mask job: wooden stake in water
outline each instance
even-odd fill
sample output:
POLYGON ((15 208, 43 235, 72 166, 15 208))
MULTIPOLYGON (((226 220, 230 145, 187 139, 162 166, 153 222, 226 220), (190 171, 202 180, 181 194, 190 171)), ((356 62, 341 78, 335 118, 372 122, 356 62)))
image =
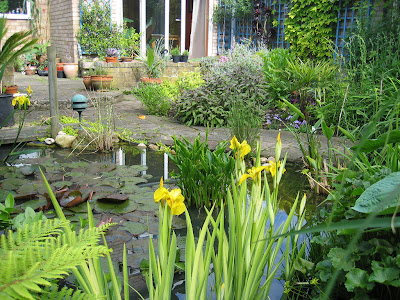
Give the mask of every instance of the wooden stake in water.
POLYGON ((50 107, 51 129, 51 133, 52 139, 56 137, 59 131, 59 111, 57 91, 57 80, 56 57, 56 46, 47 46, 48 66, 48 74, 49 96, 50 107))

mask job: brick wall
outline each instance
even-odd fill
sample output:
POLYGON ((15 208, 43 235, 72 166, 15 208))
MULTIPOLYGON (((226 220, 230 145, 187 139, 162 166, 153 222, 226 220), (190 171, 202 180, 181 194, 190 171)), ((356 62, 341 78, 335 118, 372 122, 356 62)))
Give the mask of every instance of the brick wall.
POLYGON ((50 8, 50 33, 52 45, 56 46, 57 55, 61 60, 63 62, 67 62, 69 57, 73 63, 78 61, 78 54, 77 41, 75 36, 77 31, 79 30, 79 0, 73 0, 69 1, 61 0, 52 0, 50 8))

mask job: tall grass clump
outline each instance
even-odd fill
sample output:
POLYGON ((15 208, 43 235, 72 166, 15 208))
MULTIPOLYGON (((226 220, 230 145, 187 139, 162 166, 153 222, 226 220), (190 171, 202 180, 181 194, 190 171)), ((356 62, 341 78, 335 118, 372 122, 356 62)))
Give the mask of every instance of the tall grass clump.
POLYGON ((176 102, 176 117, 183 123, 187 125, 200 125, 205 126, 218 127, 226 125, 229 117, 233 99, 237 96, 249 103, 260 105, 266 105, 268 102, 265 79, 262 73, 262 59, 256 54, 256 50, 251 48, 249 43, 237 44, 234 49, 229 53, 220 57, 218 61, 206 59, 201 65, 200 71, 203 75, 204 80, 204 84, 197 88, 189 90, 183 93, 181 98, 176 102))

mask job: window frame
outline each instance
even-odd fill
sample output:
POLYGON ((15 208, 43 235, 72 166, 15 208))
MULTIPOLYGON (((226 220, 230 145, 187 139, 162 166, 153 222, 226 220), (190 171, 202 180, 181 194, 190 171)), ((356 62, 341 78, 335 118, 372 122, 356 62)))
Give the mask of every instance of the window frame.
POLYGON ((0 13, 0 18, 4 18, 3 17, 10 20, 26 20, 31 19, 31 3, 29 2, 25 2, 26 4, 26 13, 22 14, 16 14, 4 13, 0 13))

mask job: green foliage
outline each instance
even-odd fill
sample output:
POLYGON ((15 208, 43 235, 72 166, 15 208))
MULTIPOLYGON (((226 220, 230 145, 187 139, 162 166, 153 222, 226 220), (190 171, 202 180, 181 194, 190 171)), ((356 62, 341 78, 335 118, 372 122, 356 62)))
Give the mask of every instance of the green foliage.
POLYGON ((174 145, 175 155, 168 153, 170 159, 174 162, 178 169, 177 173, 170 174, 177 179, 177 184, 181 189, 184 196, 187 201, 189 206, 194 205, 198 207, 204 206, 209 207, 215 203, 218 205, 226 196, 226 188, 230 182, 230 176, 234 168, 234 161, 225 150, 228 143, 221 143, 217 145, 214 151, 210 151, 207 141, 208 134, 207 132, 206 140, 202 142, 200 136, 196 137, 192 145, 185 137, 181 140, 174 137, 174 145))
POLYGON ((239 18, 245 18, 251 15, 253 11, 253 4, 251 0, 222 0, 219 5, 215 7, 212 18, 215 23, 219 23, 225 20, 236 17, 239 18))
POLYGON ((8 11, 8 0, 1 0, 0 3, 0 13, 7 13, 8 11))
POLYGON ((197 88, 184 92, 181 98, 177 101, 176 106, 177 112, 176 117, 182 122, 189 126, 194 125, 201 125, 205 126, 218 127, 226 125, 230 110, 233 102, 236 96, 246 101, 255 105, 264 105, 268 103, 266 88, 266 83, 262 73, 262 60, 250 46, 251 45, 245 43, 237 45, 233 51, 228 55, 228 59, 220 62, 206 60, 202 62, 201 67, 199 71, 203 74, 204 84, 197 88))
POLYGON ((6 229, 12 225, 12 221, 11 214, 14 210, 14 205, 15 203, 14 198, 10 192, 6 198, 4 204, 0 203, 0 230, 2 230, 6 229))
POLYGON ((67 135, 78 136, 78 130, 73 128, 72 126, 64 126, 63 129, 63 133, 64 131, 67 135))
POLYGON ((0 19, 0 39, 2 47, 0 53, 0 83, 2 79, 6 68, 8 64, 13 63, 13 61, 23 54, 31 50, 37 39, 31 39, 32 31, 20 31, 14 33, 4 41, 6 35, 9 27, 6 27, 6 23, 7 19, 4 17, 0 19))
POLYGON ((333 26, 337 21, 337 13, 340 8, 338 0, 330 1, 296 0, 291 1, 290 11, 285 21, 285 39, 289 41, 291 45, 291 51, 298 57, 303 59, 310 58, 314 58, 321 59, 331 57, 333 53, 332 43, 330 39, 333 37, 333 26))
POLYGON ((230 111, 230 115, 228 121, 228 126, 231 131, 231 135, 236 137, 239 141, 244 141, 245 139, 250 146, 252 150, 256 149, 257 143, 260 138, 260 132, 262 127, 262 123, 264 116, 263 110, 258 107, 253 103, 246 103, 245 100, 247 99, 237 99, 233 103, 230 111))
POLYGON ((76 36, 80 45, 85 52, 89 54, 96 54, 104 57, 106 52, 107 48, 116 48, 120 49, 121 45, 120 42, 123 41, 125 46, 125 32, 115 24, 111 22, 111 11, 107 5, 103 6, 102 1, 96 0, 87 5, 82 4, 81 23, 82 24, 76 36))
MULTIPOLYGON (((79 123, 79 120, 76 118, 71 117, 63 115, 59 117, 59 119, 62 125, 63 124, 68 124, 75 123, 79 123)), ((51 123, 47 123, 50 121, 47 121, 46 124, 48 125, 51 123)))
POLYGON ((164 69, 166 64, 167 56, 163 56, 162 53, 164 45, 163 43, 163 39, 158 39, 155 43, 154 49, 151 45, 147 45, 146 55, 141 55, 137 58, 142 61, 146 69, 148 78, 156 78, 160 77, 164 69))
POLYGON ((13 218, 12 222, 14 230, 15 229, 24 229, 26 225, 30 226, 34 223, 41 221, 45 222, 47 219, 47 217, 43 215, 43 211, 36 213, 31 207, 27 207, 24 212, 19 214, 13 218))
POLYGON ((135 96, 139 98, 144 105, 146 110, 146 113, 152 115, 167 116, 171 108, 171 101, 166 95, 162 86, 158 84, 148 83, 142 83, 138 88, 134 88, 132 92, 135 96))
POLYGON ((173 48, 171 51, 171 55, 176 56, 182 55, 180 53, 180 49, 177 47, 173 48))

